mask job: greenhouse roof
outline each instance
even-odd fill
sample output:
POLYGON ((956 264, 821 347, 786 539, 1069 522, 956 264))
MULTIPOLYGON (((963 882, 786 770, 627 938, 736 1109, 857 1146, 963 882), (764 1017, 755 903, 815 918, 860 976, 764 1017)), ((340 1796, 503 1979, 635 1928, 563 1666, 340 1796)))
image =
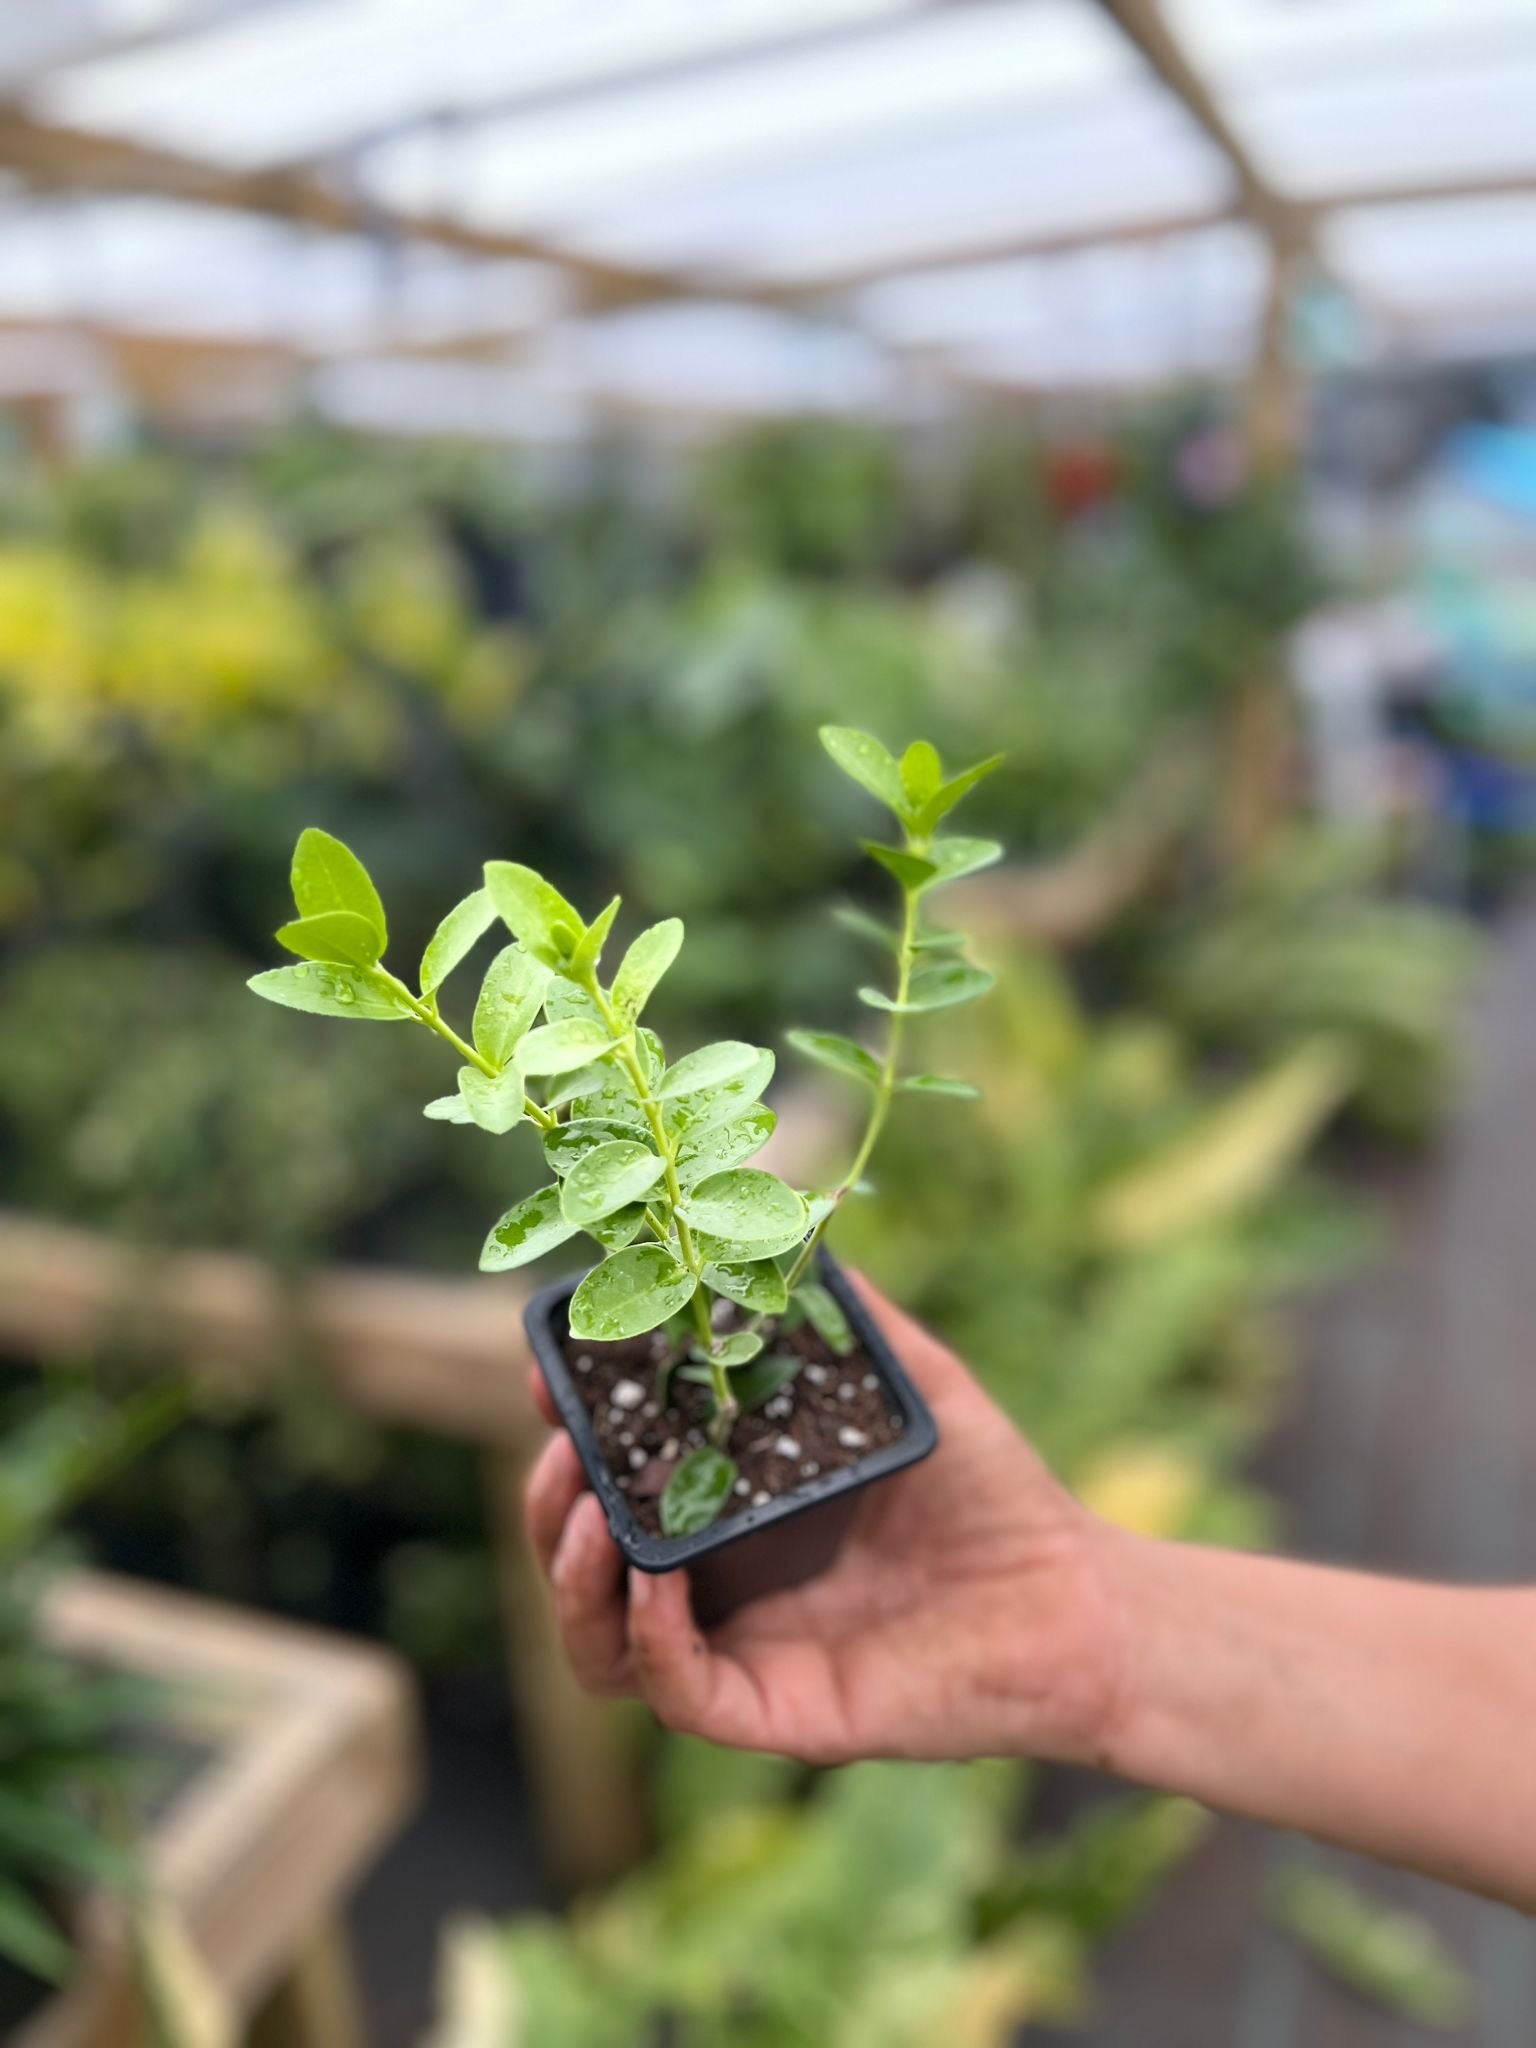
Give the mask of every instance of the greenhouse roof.
POLYGON ((66 330, 103 348, 239 354, 301 365, 326 403, 352 414, 548 422, 549 432, 575 431, 595 404, 732 412, 922 406, 957 383, 1072 390, 1243 372, 1264 348, 1275 281, 1285 281, 1293 338, 1318 362, 1527 348, 1536 338, 1536 0, 971 0, 636 0, 608 8, 555 0, 11 0, 0 27, 0 336, 66 330))

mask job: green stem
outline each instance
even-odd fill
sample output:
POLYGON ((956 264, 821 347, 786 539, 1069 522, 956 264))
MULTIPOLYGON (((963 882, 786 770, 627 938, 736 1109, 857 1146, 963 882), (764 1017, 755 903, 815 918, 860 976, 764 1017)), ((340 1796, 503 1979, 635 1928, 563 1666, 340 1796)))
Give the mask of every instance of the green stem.
POLYGON ((714 1356, 714 1334, 710 1316, 708 1289, 703 1278, 703 1263, 681 1210, 681 1187, 676 1175, 675 1155, 660 1105, 653 1096, 636 1052, 632 1030, 626 1029, 597 979, 594 969, 589 968, 582 985, 595 1002, 605 1025, 616 1042, 620 1058, 651 1129, 656 1148, 663 1161, 663 1176, 681 1258, 697 1284, 689 1301, 700 1348, 710 1369, 715 1405, 708 1432, 714 1442, 724 1445, 740 1407, 731 1389, 728 1371, 714 1356))
POLYGON ((888 1040, 865 1130, 841 1184, 831 1193, 831 1206, 817 1224, 786 1277, 786 1285, 791 1292, 803 1277, 831 1218, 863 1174, 886 1122, 895 1092, 910 979, 916 955, 918 897, 914 891, 904 890, 904 913, 898 957, 898 975, 894 1001, 898 1007, 891 1013, 888 1040))
MULTIPOLYGON (((380 968, 381 973, 408 1007, 413 1017, 451 1045, 465 1063, 472 1065, 489 1078, 497 1079, 501 1070, 456 1033, 439 1014, 434 1003, 418 999, 402 981, 380 968)), ((543 1107, 524 1093, 524 1111, 531 1121, 547 1131, 559 1123, 556 1113, 543 1107)))

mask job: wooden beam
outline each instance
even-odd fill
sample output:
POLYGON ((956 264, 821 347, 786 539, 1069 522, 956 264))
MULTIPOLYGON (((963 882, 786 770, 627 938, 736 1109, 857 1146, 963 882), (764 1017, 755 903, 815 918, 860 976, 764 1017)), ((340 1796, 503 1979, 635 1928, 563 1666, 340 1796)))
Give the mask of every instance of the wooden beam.
POLYGON ((1100 6, 1228 162, 1238 186, 1242 209, 1269 237, 1277 249, 1312 251, 1315 208, 1286 196, 1270 183, 1169 25, 1157 0, 1099 0, 1100 6))
POLYGON ((33 185, 51 190, 147 194, 183 202, 247 212, 286 223, 340 233, 426 241, 478 258, 552 263, 576 281, 590 305, 606 308, 654 298, 695 296, 701 288, 693 278, 673 271, 606 262, 567 251, 536 236, 474 227, 447 215, 378 210, 359 203, 323 179, 304 171, 233 171, 181 153, 96 132, 45 123, 14 109, 0 107, 0 168, 12 170, 33 185))

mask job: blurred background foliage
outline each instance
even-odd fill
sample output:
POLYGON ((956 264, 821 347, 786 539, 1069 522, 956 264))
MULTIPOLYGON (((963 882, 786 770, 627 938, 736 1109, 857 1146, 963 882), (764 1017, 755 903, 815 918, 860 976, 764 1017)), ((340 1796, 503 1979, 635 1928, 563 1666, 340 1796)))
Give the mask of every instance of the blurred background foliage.
MULTIPOLYGON (((1459 921, 1401 895, 1389 848, 1337 840, 1303 818, 1290 756, 1272 762, 1289 800, 1264 833, 1232 836, 1223 817, 1245 703, 1278 672, 1282 638, 1322 590, 1289 488, 1252 474, 1230 423, 1175 407, 1110 441, 1036 447, 1007 426, 937 449, 822 425, 781 428, 666 467, 612 445, 553 477, 455 450, 403 451, 302 431, 240 460, 150 448, 72 471, 0 473, 0 1129, 8 1202, 161 1246, 217 1244, 259 1252, 290 1273, 331 1258, 464 1270, 507 1171, 484 1137, 420 1119, 438 1063, 416 1033, 340 1034, 250 1002, 298 828, 318 821, 359 849, 391 905, 398 954, 408 959, 491 854, 530 860, 584 903, 621 891, 635 920, 681 913, 691 942, 657 1002, 664 1031, 776 1037, 786 1023, 848 1024, 866 963, 826 912, 841 897, 876 901, 855 849, 869 822, 858 794, 816 766, 822 720, 931 735, 949 758, 1008 755, 974 800, 973 829, 1004 839, 1017 866, 975 897, 999 991, 946 1037, 943 1064, 984 1086, 981 1104, 940 1118, 908 1105, 838 1246, 944 1332, 1096 1507, 1135 1528, 1247 1543, 1272 1533, 1272 1509, 1243 1475, 1285 1380, 1282 1304, 1358 1256, 1370 1227, 1334 1172, 1344 1134, 1399 1141, 1427 1133, 1449 1086, 1452 1013, 1475 953, 1459 921), (1152 834, 1071 938, 1031 924, 1032 891, 1149 829, 1148 767, 1173 773, 1152 834)), ((789 1773, 660 1746, 661 1859, 568 1926, 466 1931, 451 1947, 441 2048, 502 2040, 495 2014, 522 1997, 552 2048, 636 2042, 666 2013, 676 2041, 727 2044, 1001 2039, 1001 2015, 1072 2009, 1087 1948, 1194 1837, 1187 1809, 1135 1801, 1022 1853, 1016 1774, 856 1772, 809 1791, 789 1773)), ((112 1562, 395 1640, 428 1671, 494 1665, 497 1605, 471 1451, 365 1423, 322 1391, 296 1354, 275 1408, 209 1404, 108 1490, 90 1524, 112 1562)), ((840 1112, 785 1065, 779 1084, 824 1132, 840 1112)))

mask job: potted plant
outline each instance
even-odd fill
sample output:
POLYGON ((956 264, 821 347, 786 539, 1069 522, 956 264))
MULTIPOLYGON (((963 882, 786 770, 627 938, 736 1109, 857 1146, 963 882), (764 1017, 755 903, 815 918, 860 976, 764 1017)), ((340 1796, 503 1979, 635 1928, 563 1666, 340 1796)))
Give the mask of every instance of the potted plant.
POLYGON ((461 1061, 456 1092, 427 1104, 425 1114, 500 1135, 527 1124, 539 1139, 550 1178, 492 1226, 480 1268, 505 1273, 583 1234, 597 1243, 598 1263, 539 1292, 526 1311, 530 1342, 622 1552, 645 1571, 689 1568, 701 1621, 716 1621, 745 1600, 811 1576, 834 1556, 864 1487, 926 1456, 937 1440, 929 1412, 821 1242, 829 1220, 860 1181, 898 1093, 973 1097, 968 1083, 901 1067, 906 1019, 977 998, 992 977, 963 958, 963 936, 928 924, 926 902, 934 890, 997 859, 996 842, 941 834, 943 819, 998 759, 947 777, 933 746, 917 740, 897 759, 868 734, 833 725, 820 736, 836 765, 896 815, 900 843, 863 842, 898 887, 901 917, 893 928, 852 908, 841 919, 893 961, 892 987, 858 990, 886 1024, 880 1052, 828 1031, 791 1031, 795 1050, 860 1085, 868 1111, 848 1168, 834 1187, 805 1192, 748 1163, 774 1131, 775 1115, 761 1100, 775 1066, 772 1051, 738 1040, 715 1041, 670 1062, 643 1009, 683 943, 682 921, 668 918, 637 935, 606 982, 599 972, 620 899, 588 921, 539 873, 511 861, 488 862, 482 886, 448 913, 426 949, 414 991, 384 966, 386 914, 365 868, 341 842, 313 828, 300 835, 291 875, 298 916, 276 934, 301 963, 254 976, 257 994, 304 1011, 382 1021, 414 1020, 450 1044, 461 1061), (486 971, 466 1039, 441 1014, 441 991, 449 976, 498 918, 512 935, 486 971))

